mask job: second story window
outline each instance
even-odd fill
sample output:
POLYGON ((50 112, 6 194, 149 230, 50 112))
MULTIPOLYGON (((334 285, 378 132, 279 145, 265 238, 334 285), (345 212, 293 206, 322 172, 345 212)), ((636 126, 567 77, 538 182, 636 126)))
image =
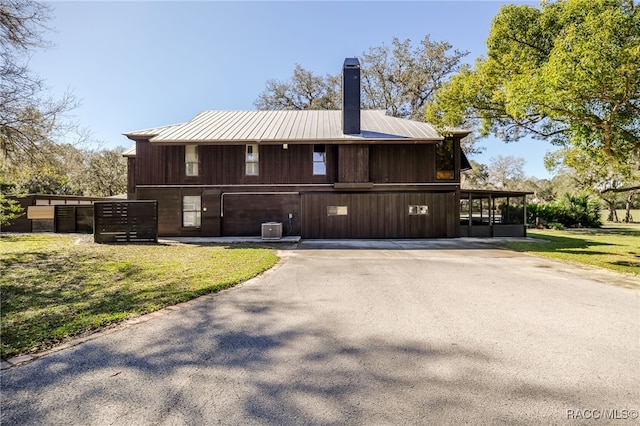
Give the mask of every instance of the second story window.
POLYGON ((436 146, 436 179, 441 180, 453 180, 455 177, 455 168, 454 145, 453 140, 449 139, 445 139, 444 141, 440 142, 436 146))
POLYGON ((198 153, 197 146, 193 145, 186 145, 185 148, 185 176, 198 176, 198 153))
POLYGON ((326 149, 324 144, 315 144, 313 152, 313 175, 326 175, 326 149))
POLYGON ((245 174, 248 176, 258 176, 259 172, 259 152, 257 144, 250 144, 246 146, 246 158, 245 156, 246 169, 245 174))

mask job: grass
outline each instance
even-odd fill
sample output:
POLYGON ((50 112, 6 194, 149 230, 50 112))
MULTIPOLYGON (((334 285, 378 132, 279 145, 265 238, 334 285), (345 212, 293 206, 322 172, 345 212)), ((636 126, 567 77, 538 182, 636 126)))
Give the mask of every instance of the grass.
POLYGON ((0 235, 0 311, 1 345, 0 357, 4 359, 21 354, 32 353, 51 347, 69 337, 95 330, 131 317, 147 313, 240 283, 272 267, 278 260, 273 250, 265 248, 177 245, 120 245, 76 244, 71 236, 34 234, 30 235, 0 235))
POLYGON ((546 240, 546 243, 534 242, 511 242, 505 243, 508 247, 515 250, 567 261, 580 263, 608 269, 621 273, 640 276, 640 224, 608 224, 599 229, 536 230, 530 230, 526 233, 531 237, 546 240))

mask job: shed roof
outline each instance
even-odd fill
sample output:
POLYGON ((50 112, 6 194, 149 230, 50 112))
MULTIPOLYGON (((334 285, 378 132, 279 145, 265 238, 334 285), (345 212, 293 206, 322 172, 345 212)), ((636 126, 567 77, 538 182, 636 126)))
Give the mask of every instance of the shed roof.
MULTIPOLYGON (((330 143, 364 143, 380 141, 438 141, 444 138, 428 123, 387 116, 384 110, 361 110, 361 127, 362 131, 360 135, 348 135, 342 133, 342 112, 338 110, 290 110, 268 111, 246 110, 248 111, 204 111, 185 123, 125 133, 130 139, 148 139, 153 143, 181 144, 188 143, 245 143, 249 142, 280 143, 310 142, 314 141, 330 143)), ((464 136, 470 132, 459 130, 454 132, 464 136)))

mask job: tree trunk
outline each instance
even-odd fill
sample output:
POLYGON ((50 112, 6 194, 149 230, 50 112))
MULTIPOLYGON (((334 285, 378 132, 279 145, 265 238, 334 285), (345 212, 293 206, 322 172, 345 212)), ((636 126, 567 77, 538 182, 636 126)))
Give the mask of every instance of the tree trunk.
POLYGON ((631 223, 633 219, 630 212, 633 199, 635 192, 631 191, 628 194, 626 202, 626 212, 624 222, 627 223, 631 223))
POLYGON ((605 200, 608 206, 609 212, 608 219, 606 219, 610 222, 618 222, 617 212, 615 208, 615 201, 613 201, 605 200))

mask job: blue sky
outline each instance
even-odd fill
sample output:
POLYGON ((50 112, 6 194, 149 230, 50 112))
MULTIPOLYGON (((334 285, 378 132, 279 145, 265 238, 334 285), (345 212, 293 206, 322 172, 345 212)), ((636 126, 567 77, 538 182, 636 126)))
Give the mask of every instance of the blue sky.
MULTIPOLYGON (((345 57, 357 56, 372 47, 390 43, 393 37, 417 42, 430 33, 432 40, 446 40, 456 48, 470 52, 465 61, 470 63, 486 52, 485 41, 493 19, 503 1, 355 1, 231 2, 211 1, 69 2, 53 1, 54 14, 47 37, 53 44, 52 48, 34 53, 29 64, 33 71, 45 80, 54 95, 71 89, 82 104, 71 114, 108 148, 131 145, 122 132, 187 121, 201 111, 211 109, 254 109, 253 103, 269 79, 285 80, 290 77, 296 63, 317 74, 338 73, 345 57)), ((485 154, 471 158, 486 163, 497 154, 525 157, 527 174, 542 178, 549 176, 543 165, 543 154, 554 147, 542 141, 525 141, 508 144, 492 139, 484 139, 479 143, 486 147, 485 154)))

